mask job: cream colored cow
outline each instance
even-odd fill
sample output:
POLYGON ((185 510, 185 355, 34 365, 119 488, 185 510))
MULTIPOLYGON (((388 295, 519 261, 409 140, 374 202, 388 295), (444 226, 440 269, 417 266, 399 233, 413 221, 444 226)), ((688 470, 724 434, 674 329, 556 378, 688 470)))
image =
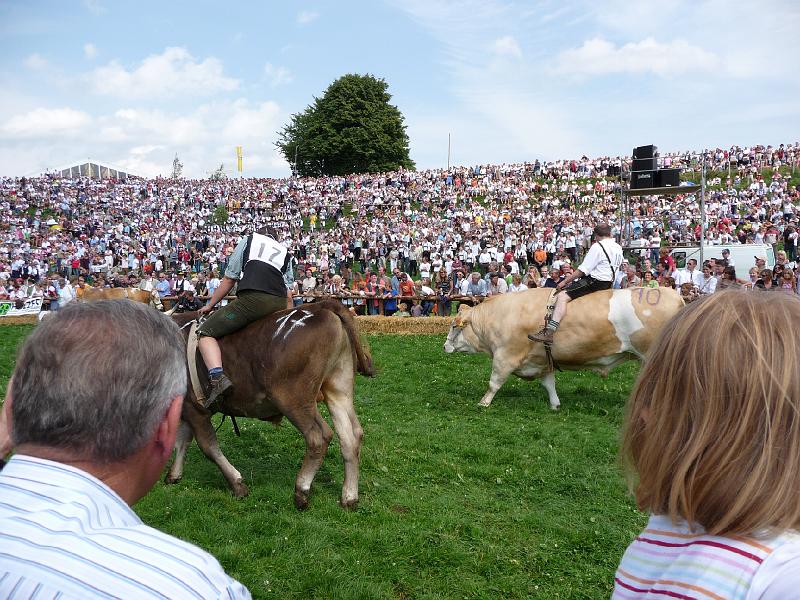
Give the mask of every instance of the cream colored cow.
MULTIPOLYGON (((552 349, 554 359, 561 370, 590 370, 606 376, 613 367, 629 360, 642 359, 664 325, 684 304, 678 292, 668 288, 633 288, 624 290, 607 290, 593 293, 570 302, 567 314, 556 333, 552 349)), ((527 334, 542 329, 546 305, 552 289, 538 288, 523 292, 500 295, 472 308, 462 305, 450 329, 444 348, 445 352, 488 353, 493 359, 489 387, 480 402, 481 406, 488 407, 499 389, 512 374, 525 379, 538 379, 548 392, 551 409, 556 409, 561 405, 555 387, 554 373, 549 370, 544 345, 527 339, 527 334)))
POLYGON ((129 299, 133 301, 150 304, 162 312, 164 309, 160 296, 156 290, 149 291, 138 288, 86 288, 81 298, 82 301, 114 300, 119 299, 129 299))

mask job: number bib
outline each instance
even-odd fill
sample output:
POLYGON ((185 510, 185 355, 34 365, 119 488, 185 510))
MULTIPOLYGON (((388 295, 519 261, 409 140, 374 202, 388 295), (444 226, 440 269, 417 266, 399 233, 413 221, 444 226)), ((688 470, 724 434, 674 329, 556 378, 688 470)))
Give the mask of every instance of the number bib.
POLYGON ((270 237, 263 235, 254 233, 251 240, 249 253, 247 257, 247 261, 256 260, 267 264, 282 272, 288 251, 285 247, 270 237))

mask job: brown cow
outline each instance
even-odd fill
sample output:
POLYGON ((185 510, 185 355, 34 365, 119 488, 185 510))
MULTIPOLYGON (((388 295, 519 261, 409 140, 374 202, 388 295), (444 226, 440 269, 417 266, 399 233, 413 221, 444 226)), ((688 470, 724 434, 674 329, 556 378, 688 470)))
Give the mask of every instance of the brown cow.
MULTIPOLYGON (((234 384, 232 390, 210 410, 236 417, 251 417, 278 423, 284 415, 303 435, 306 442, 306 453, 296 480, 294 498, 296 507, 303 510, 307 505, 312 482, 326 454, 333 432, 318 410, 317 401, 326 403, 339 439, 346 470, 341 499, 342 507, 351 508, 357 505, 360 452, 363 431, 354 409, 353 389, 356 370, 365 375, 373 375, 371 358, 360 342, 353 317, 340 302, 324 301, 275 313, 219 340, 227 373, 234 384)), ((205 455, 216 463, 226 478, 235 496, 240 497, 249 493, 240 474, 221 452, 211 420, 212 413, 197 402, 194 392, 190 388, 183 406, 183 424, 176 443, 176 457, 165 479, 166 483, 174 483, 181 478, 186 448, 194 436, 205 455)), ((173 315, 186 337, 196 312, 173 315)), ((196 360, 205 395, 208 391, 207 375, 201 357, 197 353, 196 360)))
MULTIPOLYGON (((685 305, 677 291, 667 288, 629 288, 624 290, 605 290, 586 295, 571 302, 569 310, 555 336, 552 348, 553 357, 559 368, 566 370, 591 370, 606 376, 614 366, 630 360, 642 359, 666 322, 685 305)), ((552 290, 547 288, 537 288, 522 292, 497 296, 473 308, 461 308, 451 327, 444 348, 445 352, 488 353, 492 358, 492 372, 488 389, 479 404, 487 408, 498 391, 511 374, 526 379, 538 379, 548 392, 551 409, 556 409, 561 405, 555 387, 555 375, 549 367, 543 344, 531 342, 526 334, 542 326, 546 306, 552 290)))
POLYGON ((90 301, 120 299, 129 299, 133 301, 144 303, 149 303, 159 310, 163 310, 163 305, 160 296, 156 290, 149 291, 138 288, 96 288, 86 287, 81 297, 81 301, 90 301))

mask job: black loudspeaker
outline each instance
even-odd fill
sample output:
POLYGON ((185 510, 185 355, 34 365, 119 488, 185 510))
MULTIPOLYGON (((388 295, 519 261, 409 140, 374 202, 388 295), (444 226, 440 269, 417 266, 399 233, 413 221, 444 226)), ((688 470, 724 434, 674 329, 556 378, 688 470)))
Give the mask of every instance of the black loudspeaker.
POLYGON ((607 167, 607 176, 612 177, 619 177, 621 174, 621 167, 618 165, 611 165, 607 167))
POLYGON ((633 159, 647 159, 654 158, 658 156, 657 151, 657 147, 654 145, 643 146, 637 147, 633 149, 633 159))
POLYGON ((655 170, 657 169, 657 158, 648 158, 638 159, 634 158, 632 162, 631 170, 634 172, 642 171, 655 170))
POLYGON ((666 169, 661 169, 656 172, 656 176, 655 187, 674 187, 680 185, 680 168, 664 168, 666 169))
POLYGON ((655 179, 656 171, 652 170, 647 171, 631 172, 630 188, 635 189, 650 188, 655 187, 655 179))

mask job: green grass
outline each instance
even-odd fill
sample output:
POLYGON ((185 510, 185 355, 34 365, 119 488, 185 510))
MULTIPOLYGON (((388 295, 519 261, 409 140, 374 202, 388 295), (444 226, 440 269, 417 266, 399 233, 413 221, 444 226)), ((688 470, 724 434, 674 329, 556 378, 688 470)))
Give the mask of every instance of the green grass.
POLYGON ((477 406, 489 379, 490 359, 483 355, 445 355, 442 336, 373 336, 369 338, 379 373, 374 379, 357 378, 356 407, 364 427, 359 510, 347 513, 337 505, 344 471, 336 437, 313 486, 310 507, 302 514, 292 507, 293 484, 304 450, 301 435, 288 422, 279 427, 241 419, 242 438, 236 438, 226 423, 219 432, 221 446, 251 489, 249 498, 234 500, 221 474, 194 446, 190 449, 183 480, 175 486, 158 485, 135 509, 147 523, 212 551, 230 574, 248 586, 255 598, 608 598, 621 553, 646 521, 626 494, 615 456, 622 410, 638 367, 626 364, 605 380, 589 373, 557 373, 562 410, 550 411, 544 390, 536 383, 510 379, 487 410, 477 406))
POLYGON ((2 397, 5 397, 5 392, 8 381, 14 368, 17 349, 26 336, 33 330, 33 325, 20 325, 18 326, 0 326, 0 389, 2 392, 2 397))

